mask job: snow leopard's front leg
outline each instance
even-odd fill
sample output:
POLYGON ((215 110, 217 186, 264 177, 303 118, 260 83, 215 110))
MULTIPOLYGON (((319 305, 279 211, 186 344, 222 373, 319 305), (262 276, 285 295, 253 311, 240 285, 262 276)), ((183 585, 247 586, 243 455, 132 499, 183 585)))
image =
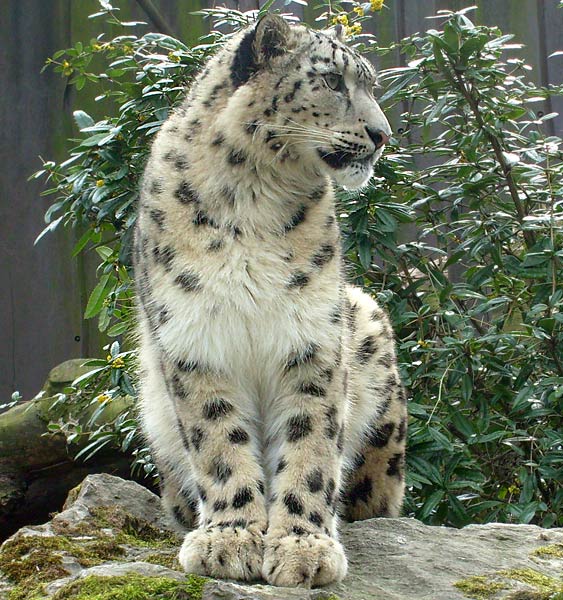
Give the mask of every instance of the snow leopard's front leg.
POLYGON ((321 348, 318 344, 310 343, 288 359, 284 374, 286 387, 295 390, 293 394, 280 398, 270 425, 273 439, 268 440, 273 474, 271 489, 271 501, 264 557, 263 577, 273 585, 313 587, 341 580, 347 573, 347 561, 343 548, 337 538, 337 517, 336 510, 341 479, 345 405, 345 377, 339 348, 321 348))
POLYGON ((187 533, 179 554, 179 560, 185 571, 222 578, 250 580, 260 579, 263 556, 263 539, 267 524, 264 495, 263 472, 256 458, 257 447, 247 413, 249 404, 243 393, 224 376, 195 362, 181 361, 175 364, 166 364, 165 371, 170 395, 173 396, 180 429, 187 448, 191 471, 199 499, 199 528, 187 533))

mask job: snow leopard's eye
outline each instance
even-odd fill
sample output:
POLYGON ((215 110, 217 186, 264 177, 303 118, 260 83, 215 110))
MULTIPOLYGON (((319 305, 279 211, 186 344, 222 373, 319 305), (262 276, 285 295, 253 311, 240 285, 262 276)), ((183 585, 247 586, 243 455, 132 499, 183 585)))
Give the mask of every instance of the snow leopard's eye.
POLYGON ((344 84, 344 80, 341 74, 331 72, 324 75, 324 80, 329 88, 335 91, 343 91, 345 87, 344 84))

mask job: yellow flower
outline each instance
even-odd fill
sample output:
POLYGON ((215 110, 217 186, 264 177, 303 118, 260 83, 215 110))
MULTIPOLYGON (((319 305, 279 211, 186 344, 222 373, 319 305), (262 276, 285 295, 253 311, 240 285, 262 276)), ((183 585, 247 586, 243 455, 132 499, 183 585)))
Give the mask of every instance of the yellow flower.
POLYGON ((340 14, 333 18, 332 23, 335 24, 340 24, 346 26, 348 25, 348 16, 345 14, 340 14))
POLYGON ((73 68, 70 62, 66 60, 62 62, 63 74, 66 76, 70 76, 73 72, 73 68))
POLYGON ((100 179, 96 181, 96 186, 99 187, 103 187, 104 185, 104 180, 102 179, 100 179))
POLYGON ((107 394, 103 393, 96 397, 97 402, 101 404, 107 402, 109 402, 113 399, 107 394))
POLYGON ((92 48, 94 52, 98 52, 102 50, 103 48, 103 46, 99 44, 93 44, 92 48))
POLYGON ((364 10, 361 6, 358 6, 354 7, 353 11, 358 14, 359 17, 364 16, 364 10))
POLYGON ((418 345, 422 348, 427 348, 429 347, 429 343, 426 341, 421 339, 417 341, 418 345))
POLYGON ((172 52, 169 52, 168 57, 170 61, 177 63, 179 63, 181 59, 179 59, 181 58, 172 52))
POLYGON ((382 9, 384 3, 383 0, 370 0, 371 8, 374 11, 378 11, 382 9))
POLYGON ((518 493, 520 491, 518 486, 514 484, 511 484, 508 488, 509 493, 514 494, 518 493))
POLYGON ((112 357, 109 353, 106 358, 106 360, 107 362, 111 362, 113 357, 112 357))
POLYGON ((346 32, 348 36, 352 36, 360 34, 362 31, 362 27, 359 23, 349 27, 347 27, 346 32))
POLYGON ((119 357, 118 357, 114 359, 111 364, 112 368, 119 369, 124 367, 125 365, 123 358, 119 357))

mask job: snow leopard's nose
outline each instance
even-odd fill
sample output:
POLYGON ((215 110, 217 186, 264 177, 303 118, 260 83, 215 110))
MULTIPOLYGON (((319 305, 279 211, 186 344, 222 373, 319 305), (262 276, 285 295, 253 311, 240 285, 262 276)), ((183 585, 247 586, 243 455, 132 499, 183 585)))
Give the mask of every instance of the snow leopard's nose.
POLYGON ((365 126, 365 129, 368 135, 375 145, 376 149, 379 149, 389 141, 390 136, 381 130, 370 128, 369 126, 365 126))

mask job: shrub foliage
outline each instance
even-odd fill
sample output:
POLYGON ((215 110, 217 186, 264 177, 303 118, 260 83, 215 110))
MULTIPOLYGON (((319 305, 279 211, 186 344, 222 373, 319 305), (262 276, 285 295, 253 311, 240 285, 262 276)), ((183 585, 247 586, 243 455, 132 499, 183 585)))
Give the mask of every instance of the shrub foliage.
MULTIPOLYGON (((400 130, 378 165, 371 186, 360 193, 341 193, 338 208, 354 281, 369 289, 390 312, 397 334, 402 375, 411 395, 406 512, 428 523, 461 526, 471 522, 503 521, 563 526, 563 165, 560 139, 549 135, 547 124, 555 116, 536 109, 549 94, 561 94, 562 88, 541 89, 529 82, 529 68, 519 56, 520 46, 496 29, 474 25, 469 10, 439 13, 436 28, 403 40, 389 48, 380 47, 370 35, 351 40, 364 50, 383 55, 399 50, 407 66, 381 71, 383 108, 400 116, 400 130)), ((103 37, 56 54, 48 63, 79 88, 92 81, 114 105, 114 116, 97 122, 81 110, 74 113, 81 135, 65 163, 48 162, 35 176, 48 178, 55 198, 46 215, 48 232, 62 225, 78 228, 82 234, 73 254, 94 248, 99 255, 98 280, 86 308, 85 318, 98 318, 99 328, 115 338, 133 330, 130 252, 139 178, 150 141, 203 62, 223 42, 224 34, 215 33, 194 49, 164 34, 123 35, 106 42, 103 37), (88 71, 94 54, 102 56, 104 72, 88 71)), ((150 456, 138 438, 134 416, 128 412, 104 421, 104 407, 123 394, 134 396, 135 351, 122 351, 117 340, 108 348, 107 357, 90 361, 94 370, 57 399, 79 412, 86 404, 100 404, 88 423, 52 423, 52 431, 91 439, 82 453, 87 455, 110 443, 136 452, 135 464, 152 474, 150 456)), ((350 34, 359 34, 364 10, 359 4, 348 13, 335 5, 336 16, 324 13, 322 23, 346 22, 350 34)), ((220 24, 243 25, 256 15, 223 10, 208 11, 220 24)), ((100 16, 120 24, 116 11, 105 1, 100 16)))

